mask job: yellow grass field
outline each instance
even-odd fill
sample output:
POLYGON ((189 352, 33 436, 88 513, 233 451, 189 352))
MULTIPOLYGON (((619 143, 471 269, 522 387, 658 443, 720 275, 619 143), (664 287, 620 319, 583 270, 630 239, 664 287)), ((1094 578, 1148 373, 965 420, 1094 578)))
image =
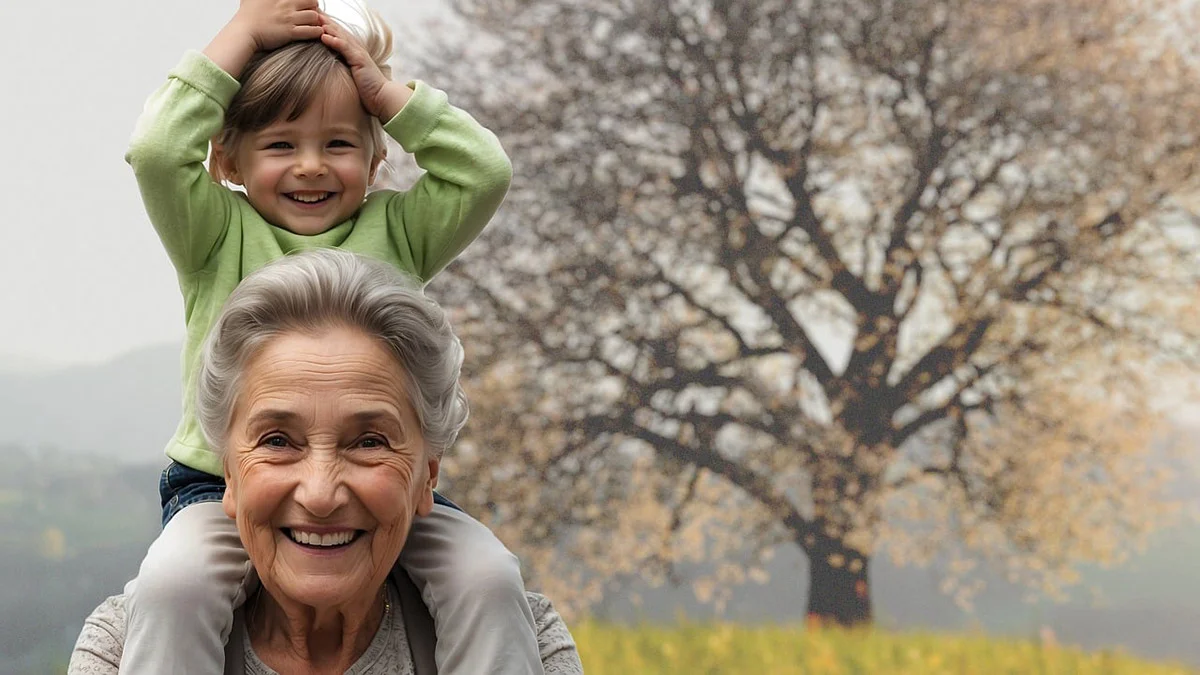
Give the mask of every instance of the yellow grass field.
POLYGON ((1040 645, 1035 642, 997 639, 980 636, 954 636, 825 630, 811 631, 785 626, 684 625, 673 627, 649 626, 627 627, 587 621, 572 625, 587 675, 718 675, 866 675, 871 674, 912 675, 1200 675, 1196 671, 1176 665, 1153 664, 1116 653, 1086 653, 1072 648, 1040 645))

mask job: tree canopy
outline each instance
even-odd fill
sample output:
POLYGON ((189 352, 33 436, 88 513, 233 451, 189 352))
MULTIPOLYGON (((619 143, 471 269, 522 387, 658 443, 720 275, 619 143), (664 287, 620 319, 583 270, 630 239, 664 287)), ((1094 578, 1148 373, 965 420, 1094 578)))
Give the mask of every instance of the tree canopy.
POLYGON ((1130 0, 822 0, 457 0, 457 11, 480 38, 428 56, 456 98, 498 134, 513 157, 517 178, 498 225, 454 270, 447 303, 462 307, 477 396, 470 441, 451 464, 493 524, 528 543, 527 560, 568 589, 588 578, 582 601, 598 597, 602 580, 629 573, 668 578, 681 560, 717 560, 717 573, 695 583, 703 597, 760 572, 756 562, 781 542, 799 546, 810 560, 809 614, 847 624, 871 619, 868 566, 879 551, 915 563, 950 550, 954 580, 981 558, 1006 567, 1012 577, 1050 590, 1070 581, 1079 562, 1118 560, 1175 509, 1161 493, 1171 475, 1152 457, 1162 383, 1196 373, 1200 304, 1194 192, 1196 82, 1190 60, 1159 38, 1171 20, 1163 6, 1130 0), (588 574, 551 553, 565 547, 588 574))

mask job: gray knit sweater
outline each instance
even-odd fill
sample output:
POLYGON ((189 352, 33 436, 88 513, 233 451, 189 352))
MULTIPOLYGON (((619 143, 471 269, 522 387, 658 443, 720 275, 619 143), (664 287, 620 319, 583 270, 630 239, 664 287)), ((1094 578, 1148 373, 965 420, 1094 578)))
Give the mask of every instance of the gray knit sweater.
MULTIPOLYGON (((433 663, 434 641, 431 621, 415 590, 397 586, 393 576, 388 585, 389 600, 393 610, 383 623, 367 651, 347 673, 355 675, 437 675, 433 663)), ((126 619, 124 594, 107 598, 87 619, 73 651, 67 675, 117 675, 123 646, 126 619)), ((526 593, 538 630, 537 638, 546 675, 582 675, 583 669, 572 637, 565 624, 546 598, 536 593, 526 593)), ((239 610, 227 652, 226 675, 274 675, 251 650, 239 610)))

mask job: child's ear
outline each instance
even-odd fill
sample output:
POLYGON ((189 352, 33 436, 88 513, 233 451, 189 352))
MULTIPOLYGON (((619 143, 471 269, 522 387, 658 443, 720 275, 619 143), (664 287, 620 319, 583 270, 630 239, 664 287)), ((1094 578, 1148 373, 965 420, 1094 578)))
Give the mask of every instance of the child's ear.
POLYGON ((368 186, 372 186, 376 179, 379 166, 385 158, 385 154, 376 154, 371 161, 368 179, 368 186))
POLYGON ((231 153, 227 153, 225 147, 219 144, 214 142, 212 146, 212 152, 210 160, 211 165, 216 169, 216 174, 220 179, 225 180, 237 185, 244 185, 241 177, 231 153))

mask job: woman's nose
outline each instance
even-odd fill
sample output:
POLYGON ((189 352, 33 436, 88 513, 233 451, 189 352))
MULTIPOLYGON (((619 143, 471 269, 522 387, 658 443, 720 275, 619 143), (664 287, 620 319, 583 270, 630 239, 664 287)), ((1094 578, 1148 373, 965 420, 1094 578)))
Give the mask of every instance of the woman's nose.
POLYGON ((348 490, 341 478, 341 472, 334 462, 326 462, 310 461, 293 494, 298 504, 315 517, 322 518, 331 516, 348 501, 348 490))

